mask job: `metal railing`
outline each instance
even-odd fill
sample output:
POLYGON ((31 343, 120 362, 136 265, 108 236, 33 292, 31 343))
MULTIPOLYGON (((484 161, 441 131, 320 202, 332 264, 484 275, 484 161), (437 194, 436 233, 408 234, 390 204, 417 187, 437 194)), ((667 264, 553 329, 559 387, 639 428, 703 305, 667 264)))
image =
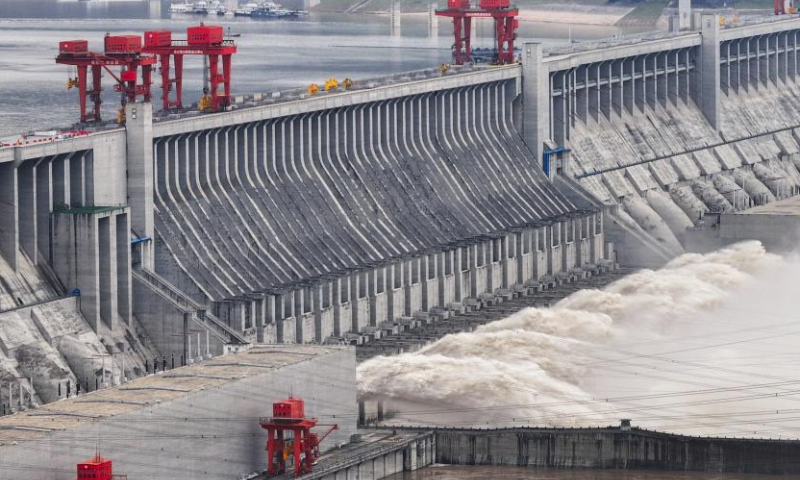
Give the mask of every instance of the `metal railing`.
MULTIPOLYGON (((232 96, 232 107, 237 110, 293 101, 308 98, 339 94, 370 89, 374 88, 401 84, 406 82, 417 81, 478 71, 483 68, 470 65, 457 66, 452 64, 444 75, 438 67, 422 69, 383 76, 355 80, 352 87, 346 90, 340 89, 330 92, 326 92, 322 89, 314 95, 309 95, 306 87, 252 93, 232 96)), ((175 120, 193 115, 199 115, 198 106, 195 104, 178 110, 154 112, 153 122, 175 120)))
POLYGON ((684 36, 698 35, 698 32, 692 31, 670 32, 653 31, 642 33, 623 35, 597 40, 579 41, 565 46, 560 45, 544 49, 544 57, 573 54, 602 49, 633 45, 644 42, 661 40, 684 36))

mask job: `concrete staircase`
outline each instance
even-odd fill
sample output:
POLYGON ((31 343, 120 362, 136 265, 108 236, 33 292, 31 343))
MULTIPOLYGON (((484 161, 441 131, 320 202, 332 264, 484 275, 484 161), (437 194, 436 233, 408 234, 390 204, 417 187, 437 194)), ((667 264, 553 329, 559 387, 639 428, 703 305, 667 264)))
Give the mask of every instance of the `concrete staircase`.
POLYGON ((209 312, 207 308, 197 303, 184 293, 154 272, 144 269, 139 269, 132 272, 133 278, 137 280, 159 296, 167 301, 180 311, 191 315, 191 319, 197 324, 225 343, 243 345, 251 343, 247 338, 227 325, 221 320, 209 312))

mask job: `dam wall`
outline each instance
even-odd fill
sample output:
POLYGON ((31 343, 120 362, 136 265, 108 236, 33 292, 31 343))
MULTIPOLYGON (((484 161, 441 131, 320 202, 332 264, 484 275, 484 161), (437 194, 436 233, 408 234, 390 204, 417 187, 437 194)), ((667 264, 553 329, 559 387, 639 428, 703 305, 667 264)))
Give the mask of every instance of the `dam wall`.
POLYGON ((238 96, 229 112, 154 112, 149 102, 126 105, 126 126, 96 125, 77 137, 40 140, 0 149, 0 310, 4 312, 76 296, 81 319, 100 337, 105 330, 144 339, 138 356, 193 360, 246 348, 255 342, 358 344, 380 337, 382 324, 407 320, 431 322, 468 306, 546 283, 563 282, 619 264, 659 265, 685 250, 687 229, 702 230, 717 217, 795 195, 800 191, 800 101, 796 89, 800 19, 777 17, 763 22, 721 26, 717 17, 704 15, 696 31, 628 37, 548 49, 533 43, 524 44, 522 64, 428 70, 356 83, 352 90, 309 95, 303 91, 238 96))
POLYGON ((636 469, 730 473, 797 475, 800 471, 796 459, 800 451, 800 441, 692 437, 635 429, 610 428, 570 429, 530 428, 477 430, 435 430, 436 463, 463 465, 498 465, 552 468, 636 469))
POLYGON ((200 304, 213 303, 214 313, 230 326, 260 341, 288 343, 318 342, 375 329, 383 322, 431 313, 434 308, 447 309, 466 300, 597 263, 603 259, 602 222, 596 210, 582 210, 545 177, 512 125, 513 100, 518 94, 514 80, 505 80, 393 99, 154 139, 156 270, 200 304))
MULTIPOLYGON (((178 365, 246 348, 255 342, 357 344, 379 337, 382 323, 410 320, 430 322, 478 302, 613 267, 613 247, 605 242, 603 205, 546 177, 515 124, 522 88, 519 66, 487 69, 455 69, 445 75, 433 70, 367 84, 355 90, 308 97, 304 94, 236 99, 240 109, 212 115, 155 115, 149 103, 128 104, 125 127, 99 126, 75 137, 0 149, 9 226, 0 233, 5 308, 32 306, 70 296, 76 299, 76 318, 101 341, 86 358, 107 357, 110 365, 89 375, 56 346, 50 352, 63 373, 30 379, 9 356, 9 380, 43 386, 40 396, 32 386, 31 402, 52 401, 52 389, 79 381, 83 387, 108 385, 107 377, 127 380, 173 358, 178 365)), ((44 345, 44 336, 30 328, 32 342, 44 345)), ((28 321, 9 315, 8 328, 28 321)))
POLYGON ((747 25, 720 25, 719 17, 708 15, 701 20, 699 31, 651 35, 641 39, 612 39, 592 47, 581 45, 545 51, 535 44, 527 46, 523 77, 534 77, 542 87, 532 103, 525 99, 525 139, 566 148, 571 152, 562 169, 604 204, 616 206, 610 232, 619 245, 619 262, 631 264, 657 264, 683 251, 685 229, 703 224, 706 214, 732 213, 797 194, 800 188, 796 126, 800 125, 800 106, 794 86, 798 76, 798 23, 791 18, 747 25), (649 239, 649 248, 640 249, 642 238, 649 239), (631 245, 618 243, 630 239, 631 245))

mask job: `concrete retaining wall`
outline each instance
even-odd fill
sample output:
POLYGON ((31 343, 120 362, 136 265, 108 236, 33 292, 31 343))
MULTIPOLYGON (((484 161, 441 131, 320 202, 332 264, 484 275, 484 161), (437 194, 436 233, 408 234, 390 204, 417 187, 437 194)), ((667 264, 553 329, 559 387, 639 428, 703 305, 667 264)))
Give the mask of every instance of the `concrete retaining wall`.
POLYGON ((417 435, 414 439, 399 442, 393 446, 366 453, 362 456, 354 456, 338 464, 316 471, 304 478, 311 480, 379 480, 398 473, 414 471, 433 464, 436 457, 436 451, 435 436, 431 433, 417 435))
POLYGON ((729 473, 800 474, 800 465, 796 460, 800 452, 800 442, 794 441, 705 438, 690 437, 638 430, 622 431, 618 428, 598 429, 517 429, 478 431, 450 431, 440 430, 436 432, 437 463, 468 465, 503 465, 560 468, 639 469, 675 470, 729 473))
MULTIPOLYGON (((340 428, 323 442, 323 451, 348 442, 356 430, 355 416, 341 416, 341 412, 352 412, 355 408, 355 357, 353 349, 341 349, 279 368, 263 367, 263 372, 164 402, 145 402, 131 412, 104 418, 102 413, 114 412, 115 401, 107 396, 108 390, 81 396, 72 401, 93 403, 99 416, 73 415, 77 420, 64 430, 57 429, 47 432, 45 438, 26 442, 25 428, 13 429, 14 417, 5 417, 4 429, 5 433, 18 431, 19 442, 0 444, 2 463, 0 479, 71 480, 75 478, 75 463, 94 457, 99 444, 103 456, 114 460, 115 474, 127 474, 130 479, 167 480, 188 476, 196 479, 235 480, 266 469, 266 431, 259 427, 258 418, 271 414, 271 403, 293 394, 306 400, 306 412, 330 423, 334 415, 340 428)), ((119 388, 134 395, 148 388, 146 384, 133 383, 119 388)), ((178 369, 162 375, 180 375, 182 370, 178 369)))

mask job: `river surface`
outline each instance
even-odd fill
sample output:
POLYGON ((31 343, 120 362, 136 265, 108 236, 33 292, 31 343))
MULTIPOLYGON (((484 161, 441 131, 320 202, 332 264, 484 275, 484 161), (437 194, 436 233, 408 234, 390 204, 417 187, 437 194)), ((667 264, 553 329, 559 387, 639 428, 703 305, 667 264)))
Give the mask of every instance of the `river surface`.
MULTIPOLYGON (((349 15, 312 12, 308 17, 295 20, 264 20, 236 17, 207 16, 205 22, 223 25, 238 36, 239 53, 234 57, 233 76, 233 93, 269 92, 324 82, 328 77, 360 79, 435 66, 450 60, 451 26, 442 19, 435 34, 431 34, 426 15, 404 15, 399 34, 392 31, 388 17, 383 15, 349 15)), ((66 91, 67 77, 76 75, 69 67, 54 64, 59 40, 88 39, 92 50, 102 51, 102 37, 107 31, 116 34, 140 34, 147 30, 168 29, 182 34, 188 26, 198 23, 202 18, 189 15, 168 13, 168 2, 152 1, 114 1, 0 0, 0 136, 52 126, 68 126, 78 118, 78 99, 76 90, 66 91)), ((595 26, 571 27, 567 25, 523 22, 519 32, 519 40, 536 40, 552 44, 595 39, 636 32, 642 29, 595 26)), ((202 89, 202 59, 187 58, 184 85, 185 98, 190 102, 198 98, 202 89)), ((493 31, 490 24, 480 21, 474 29, 473 46, 490 47, 493 31)), ((110 79, 106 74, 104 95, 106 118, 119 106, 119 95, 113 93, 110 79)), ((161 87, 155 87, 154 93, 157 98, 161 87)))
POLYGON ((518 467, 451 466, 447 465, 438 465, 414 472, 408 472, 387 477, 387 480, 474 480, 494 478, 506 480, 778 480, 791 478, 787 476, 702 473, 605 470, 549 470, 518 467))

